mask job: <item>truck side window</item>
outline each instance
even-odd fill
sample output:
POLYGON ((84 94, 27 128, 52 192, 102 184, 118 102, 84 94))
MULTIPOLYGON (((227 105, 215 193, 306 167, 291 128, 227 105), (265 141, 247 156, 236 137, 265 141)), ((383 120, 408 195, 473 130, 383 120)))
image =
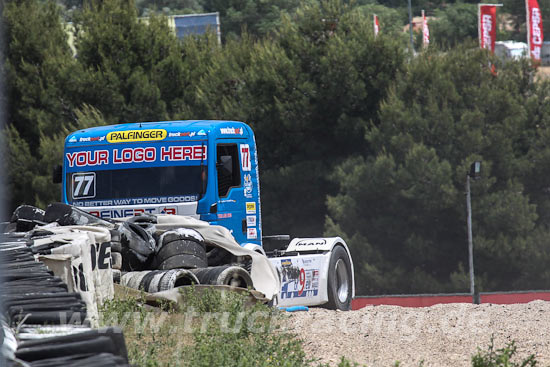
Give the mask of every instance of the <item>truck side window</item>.
POLYGON ((237 187, 241 185, 241 179, 238 149, 237 144, 217 144, 217 162, 216 166, 217 170, 218 190, 219 197, 226 197, 231 187, 237 187))

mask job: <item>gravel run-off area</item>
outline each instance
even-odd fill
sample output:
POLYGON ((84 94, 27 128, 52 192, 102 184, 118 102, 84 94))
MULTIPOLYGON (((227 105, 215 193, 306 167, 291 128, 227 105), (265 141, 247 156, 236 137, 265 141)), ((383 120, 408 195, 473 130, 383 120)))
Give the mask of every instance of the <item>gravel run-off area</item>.
POLYGON ((479 350, 487 350, 493 336, 495 348, 502 348, 512 341, 516 343, 518 361, 534 353, 538 362, 537 366, 550 366, 550 302, 542 301, 535 301, 525 304, 503 305, 486 304, 476 305, 463 303, 434 305, 430 307, 414 308, 395 306, 368 306, 356 311, 335 311, 312 307, 309 312, 298 312, 290 314, 286 323, 289 330, 297 334, 303 341, 304 348, 309 357, 316 358, 335 366, 342 356, 363 366, 394 366, 396 361, 400 361, 399 366, 419 366, 423 361, 423 366, 471 366, 471 357, 479 350))

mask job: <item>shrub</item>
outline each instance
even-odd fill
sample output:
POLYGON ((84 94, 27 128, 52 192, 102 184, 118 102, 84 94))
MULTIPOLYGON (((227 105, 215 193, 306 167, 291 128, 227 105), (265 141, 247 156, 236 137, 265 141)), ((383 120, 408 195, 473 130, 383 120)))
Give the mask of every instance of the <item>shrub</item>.
POLYGON ((512 361, 516 355, 517 348, 514 341, 510 342, 503 348, 495 350, 493 337, 487 351, 478 350, 478 353, 472 357, 472 367, 524 367, 528 366, 533 367, 537 365, 537 362, 534 355, 530 355, 525 359, 519 362, 512 361))

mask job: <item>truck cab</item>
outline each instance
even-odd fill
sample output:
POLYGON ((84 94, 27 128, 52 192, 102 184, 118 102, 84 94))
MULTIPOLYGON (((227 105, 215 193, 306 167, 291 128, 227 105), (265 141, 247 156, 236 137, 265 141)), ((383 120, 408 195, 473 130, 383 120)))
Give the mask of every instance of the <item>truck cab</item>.
POLYGON ((228 228, 238 243, 261 245, 261 214, 257 151, 253 131, 246 123, 233 121, 171 121, 163 122, 131 123, 91 128, 74 132, 66 138, 63 167, 63 202, 76 206, 98 217, 110 219, 123 218, 142 213, 186 215, 228 228))

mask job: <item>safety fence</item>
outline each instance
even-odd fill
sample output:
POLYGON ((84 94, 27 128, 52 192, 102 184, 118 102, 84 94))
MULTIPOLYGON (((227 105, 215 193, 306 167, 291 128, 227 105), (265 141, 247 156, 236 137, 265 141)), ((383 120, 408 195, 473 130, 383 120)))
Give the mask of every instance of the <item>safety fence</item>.
MULTIPOLYGON (((450 294, 424 294, 402 295, 359 296, 355 297, 352 302, 352 310, 357 310, 369 305, 393 305, 405 307, 427 307, 438 304, 457 303, 474 303, 474 298, 470 293, 452 293, 450 294)), ((531 290, 529 291, 491 292, 483 292, 479 294, 479 303, 508 304, 527 303, 536 300, 541 300, 550 301, 550 290, 531 290)))

